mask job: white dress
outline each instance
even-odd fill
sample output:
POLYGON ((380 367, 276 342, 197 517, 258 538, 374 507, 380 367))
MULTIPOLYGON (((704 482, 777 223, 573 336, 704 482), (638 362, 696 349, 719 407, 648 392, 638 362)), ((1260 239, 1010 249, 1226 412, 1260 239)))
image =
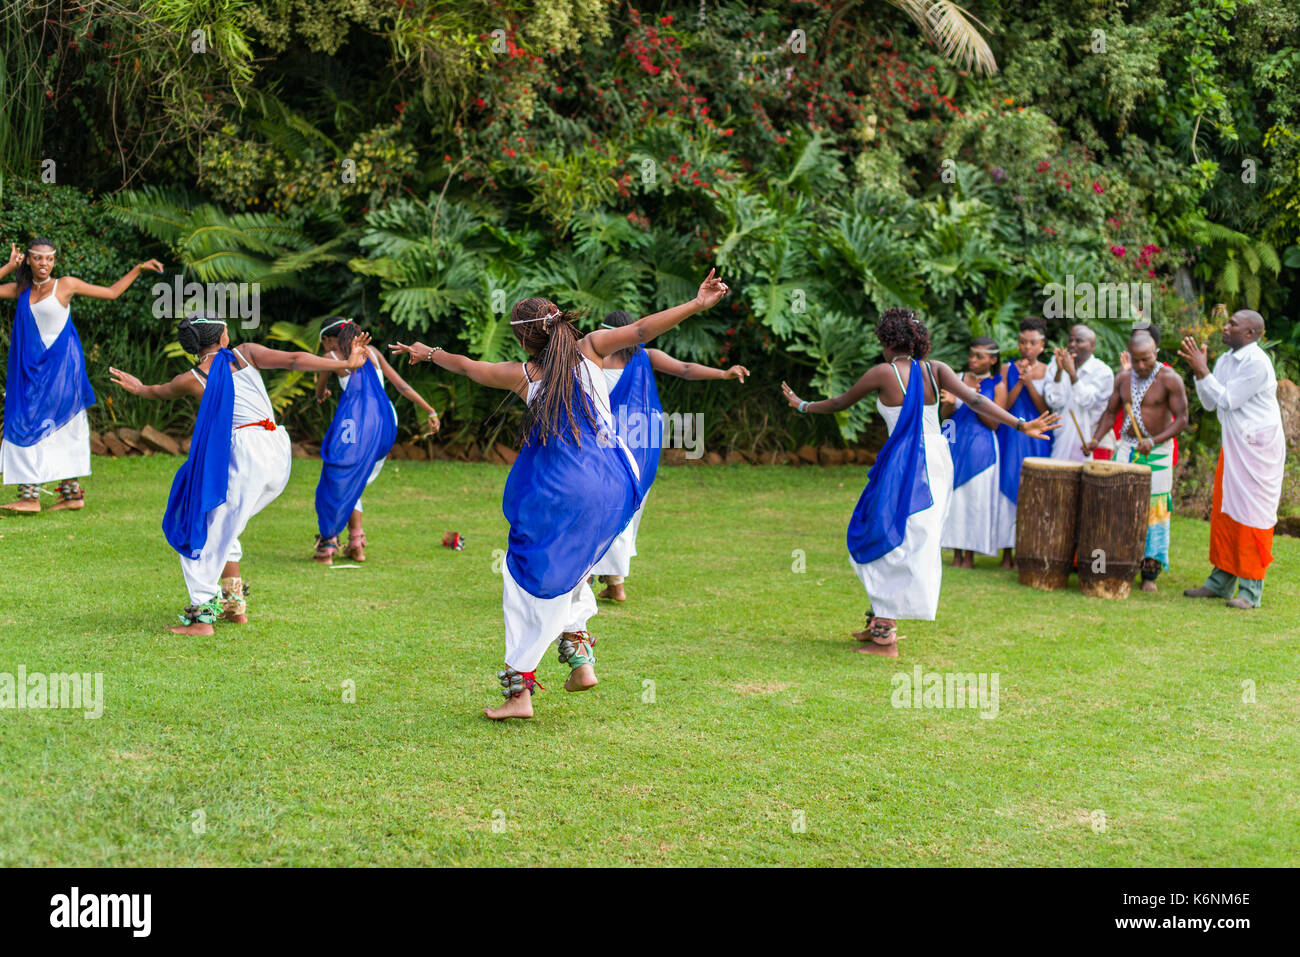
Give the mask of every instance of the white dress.
MULTIPOLYGON (((1000 448, 994 430, 988 430, 993 445, 994 459, 993 464, 953 490, 950 510, 941 535, 941 548, 969 550, 986 555, 997 555, 1001 549, 1015 547, 1014 505, 1000 493, 1000 448)), ((980 422, 974 427, 985 428, 980 422)))
MULTIPOLYGON (((630 571, 630 560, 637 555, 636 546, 636 539, 645 504, 644 498, 625 530, 617 537, 608 550, 592 570, 592 574, 626 577, 630 571)), ((623 372, 622 368, 617 369, 603 368, 608 390, 612 393, 623 372)))
MULTIPOLYGON (((377 462, 366 482, 366 488, 378 477, 386 461, 386 457, 377 462)), ((346 391, 348 383, 351 377, 351 373, 336 373, 341 391, 346 391)), ((378 376, 382 388, 385 382, 381 366, 377 361, 372 363, 378 376)), ((364 511, 360 496, 354 506, 354 511, 364 511)), ((340 358, 331 350, 326 354, 332 358, 340 358)), ((393 413, 394 423, 397 424, 397 414, 394 406, 393 413)), ((370 354, 374 356, 374 347, 368 347, 370 354)))
POLYGON ((241 559, 242 549, 239 538, 251 518, 281 494, 290 478, 291 444, 287 431, 281 426, 271 430, 258 425, 238 426, 265 421, 274 421, 273 409, 260 373, 250 363, 232 371, 233 393, 232 442, 226 501, 207 515, 207 539, 198 560, 179 556, 192 605, 202 604, 220 594, 220 581, 225 563, 241 559))
MULTIPOLYGON (((927 475, 933 501, 931 506, 908 516, 903 540, 896 548, 868 564, 859 564, 850 556, 849 561, 871 599, 872 613, 879 618, 935 620, 942 578, 941 536, 952 497, 953 466, 948 442, 940 427, 938 401, 923 409, 923 429, 927 475)), ((888 406, 878 401, 877 408, 892 435, 903 406, 888 406)))
MULTIPOLYGON (((535 671, 549 647, 562 633, 585 631, 589 618, 598 612, 595 596, 587 581, 591 572, 582 575, 580 582, 570 593, 550 598, 538 598, 528 593, 513 579, 508 561, 501 562, 503 578, 503 607, 505 623, 505 662, 512 669, 524 673, 535 671)), ((599 365, 584 356, 581 363, 579 381, 612 435, 615 430, 615 422, 611 409, 607 381, 599 365)), ((541 383, 530 381, 526 400, 531 404, 541 383)), ((620 438, 619 442, 632 465, 634 475, 640 476, 635 460, 620 438)), ((525 363, 524 376, 529 377, 525 363)))
MULTIPOLYGON (((31 446, 19 446, 9 442, 0 442, 0 471, 3 475, 2 484, 40 484, 52 481, 81 477, 91 474, 90 459, 90 433, 87 412, 83 409, 62 426, 31 446)), ((70 308, 58 303, 56 278, 51 295, 31 304, 31 310, 44 346, 48 349, 61 333, 69 320, 70 308)))

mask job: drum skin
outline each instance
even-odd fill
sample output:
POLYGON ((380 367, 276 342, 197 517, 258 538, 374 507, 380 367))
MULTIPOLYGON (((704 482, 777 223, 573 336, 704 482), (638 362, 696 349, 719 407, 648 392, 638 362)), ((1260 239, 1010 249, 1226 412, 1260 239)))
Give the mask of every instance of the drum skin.
POLYGON ((1110 599, 1124 599, 1129 596, 1133 580, 1138 576, 1144 553, 1151 485, 1149 466, 1107 461, 1090 461, 1083 463, 1078 524, 1079 588, 1085 595, 1110 599))
POLYGON ((1077 523, 1083 463, 1046 458, 1032 457, 1024 459, 1021 470, 1016 519, 1016 558, 1020 584, 1042 590, 1058 590, 1067 586, 1076 551, 1077 523))

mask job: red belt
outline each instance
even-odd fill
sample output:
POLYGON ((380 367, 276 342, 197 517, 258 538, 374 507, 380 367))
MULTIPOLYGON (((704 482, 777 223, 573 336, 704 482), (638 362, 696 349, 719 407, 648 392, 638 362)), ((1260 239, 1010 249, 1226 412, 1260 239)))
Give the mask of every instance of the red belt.
POLYGON ((235 429, 239 429, 256 426, 259 426, 269 431, 276 431, 277 425, 270 418, 258 421, 235 426, 235 429))

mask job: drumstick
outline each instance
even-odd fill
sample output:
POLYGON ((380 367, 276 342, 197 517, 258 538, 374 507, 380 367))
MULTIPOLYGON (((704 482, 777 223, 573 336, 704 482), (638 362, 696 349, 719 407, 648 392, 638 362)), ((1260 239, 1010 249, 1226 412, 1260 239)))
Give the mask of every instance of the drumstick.
POLYGON ((1083 434, 1072 408, 1069 413, 1078 433, 1082 443, 1087 446, 1087 440, 1083 434))
POLYGON ((1135 439, 1140 439, 1146 436, 1141 429, 1135 415, 1131 404, 1125 403, 1124 407, 1129 416, 1134 431, 1135 439))

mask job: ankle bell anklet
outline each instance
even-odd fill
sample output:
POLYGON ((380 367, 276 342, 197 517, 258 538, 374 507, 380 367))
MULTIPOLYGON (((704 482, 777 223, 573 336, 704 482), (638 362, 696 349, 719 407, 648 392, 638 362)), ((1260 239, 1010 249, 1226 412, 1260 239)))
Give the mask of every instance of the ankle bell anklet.
POLYGON ((594 648, 595 639, 590 636, 588 632, 565 632, 560 636, 558 646, 558 654, 560 663, 569 665, 572 670, 585 665, 594 665, 595 661, 594 648))
POLYGON ((508 667, 506 669, 498 672, 498 678, 502 686, 502 696, 508 699, 519 696, 526 689, 530 694, 534 693, 536 688, 546 689, 537 681, 535 671, 525 672, 520 672, 508 667))

